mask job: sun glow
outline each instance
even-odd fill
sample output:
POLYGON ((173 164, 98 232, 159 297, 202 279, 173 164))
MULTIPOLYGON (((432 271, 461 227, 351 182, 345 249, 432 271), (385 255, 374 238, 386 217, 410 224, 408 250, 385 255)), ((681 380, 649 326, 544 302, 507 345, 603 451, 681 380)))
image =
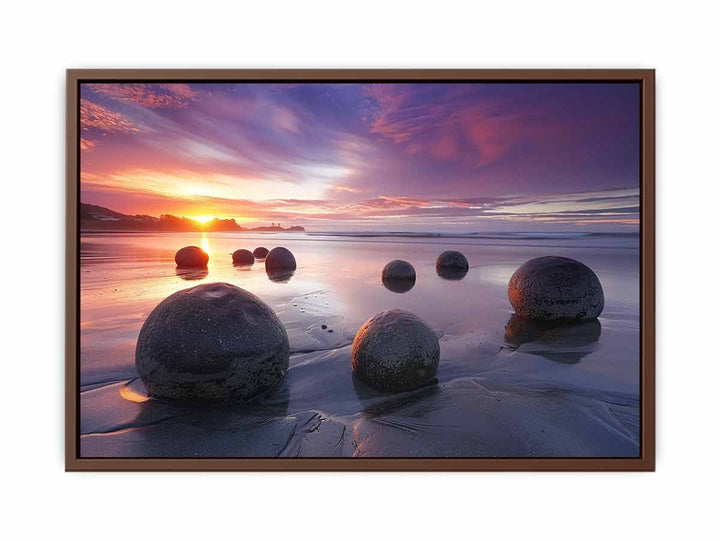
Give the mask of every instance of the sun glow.
POLYGON ((201 247, 208 255, 209 257, 211 254, 210 245, 206 234, 204 233, 203 233, 201 241, 201 247))
POLYGON ((215 216, 205 215, 201 216, 196 216, 192 217, 192 219, 198 222, 203 224, 207 223, 211 221, 215 218, 215 216))

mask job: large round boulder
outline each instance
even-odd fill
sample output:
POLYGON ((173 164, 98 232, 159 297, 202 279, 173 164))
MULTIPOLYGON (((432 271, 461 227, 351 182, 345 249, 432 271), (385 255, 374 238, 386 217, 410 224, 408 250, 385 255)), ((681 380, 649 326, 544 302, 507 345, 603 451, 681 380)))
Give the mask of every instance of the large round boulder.
POLYGON ((148 316, 138 336, 135 357, 136 367, 150 395, 162 399, 195 401, 249 401, 273 387, 287 372, 289 360, 289 343, 287 333, 271 308, 250 292, 226 283, 210 283, 176 292, 161 302, 148 316))
POLYGON ((536 320, 548 320, 569 319, 584 320, 598 318, 604 307, 604 293, 598 277, 590 268, 575 259, 553 256, 546 256, 530 260, 517 269, 510 279, 508 290, 509 300, 518 315, 525 318, 536 320))
POLYGON ((267 248, 263 247, 258 247, 253 250, 253 254, 254 258, 259 259, 265 259, 269 251, 267 248))
POLYGON ((352 370, 364 382, 381 391, 402 391, 415 389, 434 379, 438 368, 440 352, 439 342, 431 327, 414 314, 401 310, 389 310, 376 315, 364 323, 354 338, 352 349, 352 370))
POLYGON ((469 264, 467 259, 461 252, 449 250, 441 254, 436 261, 436 273, 444 279, 453 280, 458 280, 463 278, 467 273, 469 269, 469 264))
POLYGON ((265 265, 267 273, 279 273, 284 274, 295 270, 297 266, 294 255, 287 249, 283 247, 276 247, 269 251, 265 260, 265 265))
POLYGON ((250 265, 254 264, 255 259, 253 253, 246 249, 239 249, 232 253, 232 259, 234 265, 243 266, 250 265))
POLYGON ((187 246, 178 250, 175 255, 175 261, 178 268, 199 268, 206 267, 209 260, 209 257, 207 253, 199 247, 195 246, 187 246))

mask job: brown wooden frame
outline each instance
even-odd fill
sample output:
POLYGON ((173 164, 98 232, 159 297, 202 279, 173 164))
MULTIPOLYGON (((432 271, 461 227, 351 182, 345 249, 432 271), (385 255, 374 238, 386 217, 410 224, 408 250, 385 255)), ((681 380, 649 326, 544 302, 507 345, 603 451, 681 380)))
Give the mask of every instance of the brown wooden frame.
POLYGON ((216 69, 201 70, 159 69, 72 69, 67 71, 66 194, 66 299, 65 440, 66 470, 71 471, 421 471, 653 471, 655 467, 655 71, 650 69, 546 70, 455 70, 433 69, 390 70, 216 69), (79 85, 83 82, 148 82, 171 81, 282 81, 321 82, 325 81, 486 82, 638 82, 641 90, 640 209, 641 302, 640 369, 640 458, 635 458, 249 458, 79 458, 79 451, 79 236, 78 215, 79 193, 79 85))

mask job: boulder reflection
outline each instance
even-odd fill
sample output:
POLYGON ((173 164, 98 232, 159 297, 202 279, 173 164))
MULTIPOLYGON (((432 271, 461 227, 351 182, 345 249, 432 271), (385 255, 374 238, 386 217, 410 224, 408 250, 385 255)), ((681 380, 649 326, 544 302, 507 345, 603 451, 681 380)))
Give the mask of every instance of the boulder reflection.
POLYGON ((468 273, 468 269, 462 268, 436 267, 436 271, 437 275, 443 279, 447 280, 456 281, 462 280, 468 273))
POLYGON ((236 456, 272 455, 276 444, 279 452, 287 435, 281 428, 287 415, 290 391, 286 376, 276 386, 264 395, 248 403, 238 402, 185 402, 161 400, 149 397, 143 401, 136 398, 144 394, 144 387, 138 378, 128 384, 130 391, 121 392, 123 398, 138 404, 138 414, 129 427, 138 428, 133 446, 139 455, 150 455, 160 457, 236 456), (257 429, 264 426, 264 441, 254 441, 258 436, 257 429))
POLYGON ((377 390, 365 383, 352 372, 352 380, 354 389, 363 409, 364 414, 369 417, 373 417, 382 416, 393 413, 408 406, 421 402, 439 393, 438 379, 433 379, 417 389, 411 391, 392 393, 394 392, 382 392, 377 390))
POLYGON ((289 271, 274 271, 276 272, 267 271, 267 275, 269 280, 274 282, 281 283, 289 282, 293 276, 296 270, 291 270, 289 271))
POLYGON ((413 288, 415 284, 415 278, 409 279, 399 279, 383 278, 382 281, 385 288, 395 293, 403 293, 407 292, 413 288))
POLYGON ((176 275, 182 279, 192 281, 197 280, 201 280, 208 276, 209 272, 208 268, 207 267, 203 268, 176 268, 176 275))
POLYGON ((586 321, 532 321, 513 314, 505 325, 505 341, 515 349, 524 344, 523 352, 540 356, 553 361, 568 364, 575 364, 592 352, 602 333, 602 325, 598 319, 586 321))

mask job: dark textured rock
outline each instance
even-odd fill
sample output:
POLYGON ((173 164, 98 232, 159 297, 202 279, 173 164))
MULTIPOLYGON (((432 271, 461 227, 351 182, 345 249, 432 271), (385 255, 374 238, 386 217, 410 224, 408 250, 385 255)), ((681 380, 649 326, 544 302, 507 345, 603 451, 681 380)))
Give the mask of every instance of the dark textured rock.
POLYGON ((246 249, 240 249, 233 252, 232 256, 233 264, 236 265, 250 265, 254 264, 255 259, 253 253, 246 249))
POLYGON ((179 291, 165 299, 151 312, 140 331, 135 354, 136 367, 150 395, 167 399, 194 401, 227 401, 232 400, 249 401, 273 387, 287 372, 289 357, 289 343, 286 331, 271 308, 247 291, 226 283, 211 283, 179 291))
POLYGON ((265 259, 269 252, 268 248, 262 247, 258 247, 252 252, 255 259, 265 259))
POLYGON ((469 268, 469 264, 467 259, 461 252, 449 250, 442 253, 438 258, 436 262, 436 270, 444 269, 442 268, 467 271, 469 268))
POLYGON ((522 265, 511 277, 508 288, 509 300, 518 315, 525 318, 537 320, 578 319, 593 319, 599 316, 604 307, 604 296, 601 284, 595 273, 588 267, 576 260, 563 257, 547 256, 533 259, 522 265))
POLYGON ((175 261, 178 268, 199 268, 206 267, 209 260, 208 254, 200 248, 196 246, 186 246, 177 251, 175 255, 175 261))
POLYGON ((432 329, 421 319, 410 312, 399 310, 389 310, 376 315, 364 323, 354 338, 352 349, 352 368, 356 375, 364 382, 381 391, 402 391, 415 389, 434 379, 439 362, 440 349, 438 340, 432 329))
POLYGON ((441 278, 449 280, 459 280, 465 277, 469 269, 469 264, 465 256, 461 253, 457 251, 444 251, 438 258, 436 262, 436 272, 441 278))
POLYGON ((266 270, 269 273, 278 273, 282 274, 294 271, 297 266, 296 261, 292 253, 287 249, 283 247, 275 247, 267 254, 265 262, 266 270))
POLYGON ((401 260, 393 260, 384 267, 382 273, 382 281, 385 287, 392 292, 403 293, 408 291, 413 288, 416 280, 416 275, 414 267, 408 262, 401 260))

